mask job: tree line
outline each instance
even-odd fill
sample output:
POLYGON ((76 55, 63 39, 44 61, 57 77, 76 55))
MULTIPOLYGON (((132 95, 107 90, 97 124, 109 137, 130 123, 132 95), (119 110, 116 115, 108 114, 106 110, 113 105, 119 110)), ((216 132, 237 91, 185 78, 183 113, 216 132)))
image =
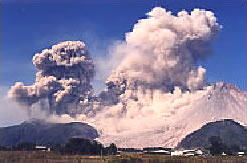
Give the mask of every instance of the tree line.
MULTIPOLYGON (((90 140, 82 138, 71 138, 67 143, 63 144, 58 144, 50 146, 48 146, 52 149, 50 150, 60 154, 77 155, 115 155, 117 152, 117 148, 115 144, 113 143, 106 147, 105 147, 100 143, 94 140, 90 140)), ((36 148, 36 144, 28 142, 24 142, 14 146, 8 147, 0 146, 0 150, 5 151, 33 151, 40 150, 36 148)))
POLYGON ((243 150, 238 145, 234 144, 230 146, 227 146, 222 140, 219 136, 211 136, 208 140, 210 144, 210 146, 211 147, 207 148, 210 152, 211 155, 222 155, 224 153, 227 155, 236 155, 239 151, 243 150))
MULTIPOLYGON (((67 143, 63 144, 58 144, 50 146, 48 146, 52 149, 50 150, 60 154, 75 155, 115 155, 117 152, 117 148, 115 144, 113 143, 106 147, 105 147, 100 143, 94 140, 90 140, 82 138, 71 138, 67 143)), ((224 153, 228 155, 234 155, 241 150, 239 146, 237 145, 227 146, 227 145, 223 143, 222 139, 218 136, 213 136, 208 139, 208 140, 210 144, 210 147, 206 149, 209 150, 211 155, 222 155, 222 153, 224 153)), ((36 148, 36 144, 28 142, 24 142, 11 147, 8 147, 0 146, 0 150, 5 151, 32 151, 39 150, 36 148)))

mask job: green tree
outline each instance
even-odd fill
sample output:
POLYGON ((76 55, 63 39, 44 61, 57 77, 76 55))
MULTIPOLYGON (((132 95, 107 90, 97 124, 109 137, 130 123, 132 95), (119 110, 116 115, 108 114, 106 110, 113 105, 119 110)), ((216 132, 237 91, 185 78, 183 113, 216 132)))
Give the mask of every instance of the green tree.
POLYGON ((32 143, 28 142, 23 142, 19 144, 15 147, 15 150, 26 151, 30 151, 35 150, 36 145, 32 143))
POLYGON ((207 140, 209 141, 211 145, 208 149, 209 149, 211 154, 214 155, 221 155, 222 153, 227 151, 227 146, 223 143, 221 138, 218 136, 212 136, 207 140))
POLYGON ((115 144, 113 143, 112 142, 109 146, 104 148, 104 150, 103 154, 110 155, 115 155, 117 152, 117 148, 115 144))
POLYGON ((117 152, 117 148, 115 144, 113 143, 111 143, 109 147, 109 152, 111 155, 115 155, 117 152))
POLYGON ((62 149, 61 153, 71 154, 75 154, 88 155, 86 154, 95 155, 99 155, 101 152, 103 147, 102 144, 98 143, 97 141, 91 140, 80 138, 71 138, 68 143, 66 143, 64 147, 62 149))
POLYGON ((237 154, 240 150, 240 147, 236 144, 235 144, 231 145, 231 146, 227 148, 227 152, 225 152, 229 155, 233 155, 237 154))

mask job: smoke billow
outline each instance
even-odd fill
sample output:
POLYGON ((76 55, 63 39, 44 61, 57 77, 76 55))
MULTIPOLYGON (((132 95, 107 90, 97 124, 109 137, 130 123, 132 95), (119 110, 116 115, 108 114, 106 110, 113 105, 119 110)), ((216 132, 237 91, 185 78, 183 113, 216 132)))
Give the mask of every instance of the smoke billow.
MULTIPOLYGON (((106 90, 102 91, 97 97, 92 94, 92 87, 90 83, 94 76, 95 71, 93 62, 83 42, 75 41, 69 41, 60 43, 35 55, 33 59, 33 63, 37 69, 36 82, 30 86, 26 86, 18 81, 9 91, 9 96, 18 102, 30 106, 39 104, 41 108, 49 110, 51 120, 58 121, 62 119, 68 121, 72 119, 86 121, 95 126, 101 133, 100 139, 104 144, 113 142, 120 146, 135 147, 161 145, 173 147, 186 135, 210 121, 225 118, 232 118, 247 123, 240 115, 247 115, 247 111, 243 109, 247 104, 247 95, 240 92, 239 99, 233 95, 239 92, 221 83, 214 86, 207 85, 206 78, 206 69, 197 65, 198 61, 208 57, 211 53, 210 42, 221 27, 213 13, 209 11, 195 9, 189 13, 185 11, 180 12, 175 16, 163 8, 157 7, 148 12, 146 19, 140 19, 131 32, 127 33, 124 41, 118 43, 108 56, 121 61, 106 81, 106 90), (236 108, 241 114, 232 113, 231 108, 236 108), (223 99, 227 100, 223 103, 218 101, 223 99)), ((97 67, 111 67, 112 63, 108 66, 105 61, 97 67)))
POLYGON ((126 33, 126 41, 117 47, 117 53, 122 53, 125 57, 115 72, 109 77, 108 82, 121 83, 125 80, 132 85, 145 85, 151 88, 163 89, 165 91, 173 90, 174 86, 178 86, 186 90, 196 90, 202 88, 205 84, 205 75, 206 71, 204 68, 195 66, 198 60, 202 59, 208 56, 210 51, 209 42, 218 30, 220 27, 216 20, 216 18, 212 12, 196 9, 189 14, 185 11, 179 12, 177 17, 173 15, 169 12, 162 8, 155 8, 147 14, 148 18, 140 20, 135 25, 132 32, 126 33))
POLYGON ((92 87, 90 83, 95 74, 94 69, 94 65, 92 60, 86 48, 84 43, 79 41, 65 41, 51 47, 51 49, 46 49, 41 52, 36 54, 33 58, 33 63, 37 70, 35 83, 33 85, 27 86, 20 82, 18 82, 9 90, 8 95, 16 100, 18 102, 30 106, 38 102, 42 105, 41 108, 47 110, 51 113, 64 114, 70 114, 72 115, 76 113, 82 112, 80 105, 92 95, 92 87))

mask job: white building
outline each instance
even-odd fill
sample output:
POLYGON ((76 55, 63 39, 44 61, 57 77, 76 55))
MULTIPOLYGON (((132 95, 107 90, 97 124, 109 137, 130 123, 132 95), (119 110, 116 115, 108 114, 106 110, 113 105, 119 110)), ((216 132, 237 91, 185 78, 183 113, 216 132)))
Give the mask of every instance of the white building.
POLYGON ((39 151, 50 151, 52 150, 48 147, 42 146, 35 146, 35 149, 39 151))

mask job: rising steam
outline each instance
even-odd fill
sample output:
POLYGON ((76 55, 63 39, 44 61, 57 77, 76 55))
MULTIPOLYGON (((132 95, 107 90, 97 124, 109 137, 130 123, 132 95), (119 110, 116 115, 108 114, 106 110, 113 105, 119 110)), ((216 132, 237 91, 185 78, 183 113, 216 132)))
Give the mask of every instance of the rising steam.
MULTIPOLYGON (((125 40, 115 46, 112 54, 108 55, 114 58, 121 58, 119 65, 106 81, 106 90, 101 92, 98 97, 92 96, 92 87, 90 83, 94 75, 94 64, 83 42, 75 41, 62 42, 34 56, 33 63, 37 69, 36 82, 30 86, 26 86, 18 82, 9 90, 9 96, 20 103, 31 106, 37 103, 42 104, 48 101, 48 106, 42 109, 48 109, 50 113, 56 113, 67 119, 69 115, 77 119, 85 119, 96 127, 101 133, 100 139, 104 144, 113 142, 120 146, 131 147, 162 145, 174 147, 186 135, 210 121, 228 117, 247 123, 239 115, 220 110, 217 106, 224 108, 237 108, 241 115, 247 115, 247 111, 243 109, 247 103, 247 95, 240 93, 239 98, 233 97, 231 106, 219 105, 211 107, 210 103, 217 103, 230 89, 222 83, 218 83, 214 86, 208 86, 206 79, 206 70, 202 67, 197 65, 198 61, 203 59, 211 54, 210 41, 221 27, 213 13, 209 11, 195 9, 190 13, 182 11, 175 16, 163 8, 157 7, 148 12, 146 19, 141 19, 134 26, 132 31, 126 34, 125 40), (67 116, 61 114, 68 114, 67 116)), ((59 117, 53 115, 53 120, 59 117)), ((230 96, 239 91, 234 91, 230 96)))

